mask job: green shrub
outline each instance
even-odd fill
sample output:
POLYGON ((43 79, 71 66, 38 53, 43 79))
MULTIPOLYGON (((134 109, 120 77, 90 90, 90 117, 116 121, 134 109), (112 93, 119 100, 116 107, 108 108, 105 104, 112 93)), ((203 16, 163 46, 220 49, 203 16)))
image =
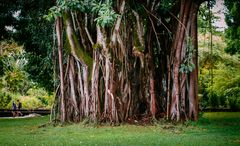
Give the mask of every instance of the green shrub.
POLYGON ((214 92, 211 92, 208 94, 209 98, 209 102, 212 108, 218 108, 219 106, 219 98, 214 92))
POLYGON ((30 96, 23 96, 21 99, 22 104, 23 108, 28 109, 32 109, 43 108, 44 106, 40 100, 34 97, 30 96))
POLYGON ((37 107, 40 108, 47 108, 47 109, 51 108, 52 104, 53 104, 54 100, 53 94, 49 94, 45 89, 41 88, 31 88, 27 91, 27 95, 31 97, 35 97, 37 99, 41 102, 41 107, 37 107))
POLYGON ((53 94, 51 94, 47 93, 44 89, 40 88, 31 88, 27 91, 27 95, 21 95, 20 93, 16 93, 8 92, 2 90, 2 92, 0 92, 0 108, 6 108, 11 109, 12 107, 12 102, 15 101, 20 100, 21 103, 22 101, 22 108, 25 109, 37 109, 39 108, 50 109, 54 101, 53 94))
POLYGON ((11 94, 10 94, 6 92, 0 92, 0 102, 1 100, 0 105, 0 109, 2 109, 7 108, 7 106, 11 101, 12 97, 11 94))
POLYGON ((226 101, 230 108, 233 109, 240 109, 240 87, 233 87, 235 88, 231 88, 226 90, 224 95, 226 96, 227 100, 228 101, 226 101))

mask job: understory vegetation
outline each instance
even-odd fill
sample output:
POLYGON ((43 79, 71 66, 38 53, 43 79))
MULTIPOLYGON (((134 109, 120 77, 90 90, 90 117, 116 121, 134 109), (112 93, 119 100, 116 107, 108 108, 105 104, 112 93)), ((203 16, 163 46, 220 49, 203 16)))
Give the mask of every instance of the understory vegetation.
MULTIPOLYGON (((239 19, 239 14, 237 13, 240 9, 239 2, 226 0, 223 2, 227 9, 223 10, 215 9, 215 11, 211 11, 207 3, 203 4, 200 8, 198 18, 198 30, 199 34, 198 39, 198 49, 199 67, 198 71, 199 75, 198 79, 200 106, 201 109, 208 108, 226 108, 235 110, 240 108, 240 65, 239 42, 236 38, 240 36, 239 28, 240 24, 239 19), (228 27, 220 28, 224 26, 215 26, 217 22, 221 21, 220 17, 223 12, 225 13, 225 21, 228 27)), ((216 2, 218 3, 218 8, 221 1, 216 2)))
POLYGON ((0 72, 1 70, 0 79, 0 109, 11 109, 12 107, 12 102, 15 101, 20 100, 24 109, 32 109, 41 108, 50 109, 53 103, 53 96, 51 92, 47 92, 44 88, 39 87, 37 83, 33 82, 29 77, 29 75, 25 70, 26 65, 27 61, 25 55, 26 57, 26 52, 24 52, 23 48, 24 47, 17 44, 17 43, 12 40, 3 40, 5 41, 0 41, 0 72))
POLYGON ((23 119, 0 119, 0 145, 9 145, 13 146, 18 145, 55 145, 62 146, 85 145, 137 145, 135 146, 144 145, 175 145, 187 145, 192 146, 207 145, 211 146, 216 145, 236 146, 240 144, 240 112, 230 113, 218 113, 204 113, 200 118, 198 122, 186 122, 183 124, 174 124, 162 122, 144 126, 136 125, 121 124, 120 126, 113 127, 106 125, 90 125, 82 123, 62 126, 58 126, 54 127, 50 125, 45 125, 49 120, 49 116, 35 118, 23 119))
POLYGON ((224 36, 216 34, 213 35, 213 45, 212 52, 209 46, 209 42, 210 38, 209 34, 202 34, 199 38, 199 93, 201 98, 200 103, 201 108, 221 108, 240 109, 240 63, 238 55, 232 55, 228 54, 223 50, 227 47, 224 38, 224 36))

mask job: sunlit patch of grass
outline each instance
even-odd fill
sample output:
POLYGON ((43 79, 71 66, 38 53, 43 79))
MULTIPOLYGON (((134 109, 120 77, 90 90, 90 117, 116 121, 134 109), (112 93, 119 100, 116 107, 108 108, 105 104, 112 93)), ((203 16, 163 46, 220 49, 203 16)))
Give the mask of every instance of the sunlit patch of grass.
POLYGON ((198 122, 190 122, 186 124, 174 124, 163 122, 150 126, 144 126, 123 124, 114 127, 107 125, 100 125, 94 126, 81 123, 62 126, 60 125, 55 127, 51 125, 41 126, 49 121, 49 117, 32 118, 28 119, 0 119, 0 145, 42 145, 51 146, 58 145, 56 146, 89 145, 185 145, 197 146, 200 145, 239 145, 240 137, 239 133, 240 133, 239 113, 205 113, 198 122))

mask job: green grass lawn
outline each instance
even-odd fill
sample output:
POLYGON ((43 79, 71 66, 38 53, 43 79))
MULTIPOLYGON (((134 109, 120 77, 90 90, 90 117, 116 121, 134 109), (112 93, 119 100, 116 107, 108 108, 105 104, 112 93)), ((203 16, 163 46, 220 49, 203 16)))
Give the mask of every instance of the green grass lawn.
POLYGON ((61 146, 84 145, 101 145, 105 146, 114 145, 145 145, 149 146, 156 145, 192 146, 196 145, 209 146, 219 146, 240 145, 240 112, 230 113, 217 113, 205 113, 198 122, 189 122, 185 124, 180 124, 176 125, 170 124, 158 124, 155 126, 147 126, 123 125, 114 127, 108 126, 85 126, 82 124, 78 124, 68 125, 63 127, 59 126, 56 127, 50 126, 39 128, 39 126, 49 121, 48 116, 38 118, 18 119, 0 119, 0 146, 10 145, 11 146, 18 145, 23 146, 27 145, 42 146, 61 146))

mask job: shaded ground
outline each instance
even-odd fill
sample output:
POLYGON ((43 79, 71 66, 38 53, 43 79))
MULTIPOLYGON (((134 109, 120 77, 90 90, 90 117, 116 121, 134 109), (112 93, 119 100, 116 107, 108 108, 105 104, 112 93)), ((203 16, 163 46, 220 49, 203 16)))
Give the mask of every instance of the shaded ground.
POLYGON ((228 113, 219 112, 215 113, 205 113, 198 122, 189 122, 182 124, 175 125, 167 123, 159 123, 154 126, 121 125, 116 127, 106 126, 99 126, 79 124, 75 124, 62 127, 61 126, 53 127, 54 126, 41 127, 40 125, 48 122, 49 118, 48 116, 35 118, 17 119, 0 119, 0 145, 41 145, 51 146, 58 145, 56 146, 89 145, 165 145, 187 145, 191 146, 206 145, 210 146, 219 145, 240 145, 240 112, 228 113))

